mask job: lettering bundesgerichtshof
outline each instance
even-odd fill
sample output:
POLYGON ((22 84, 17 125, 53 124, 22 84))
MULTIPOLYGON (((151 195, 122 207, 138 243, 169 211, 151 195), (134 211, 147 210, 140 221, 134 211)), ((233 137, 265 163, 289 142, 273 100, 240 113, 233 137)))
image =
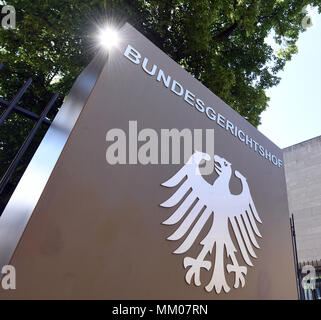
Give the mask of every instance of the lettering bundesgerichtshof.
POLYGON ((270 152, 259 143, 249 136, 242 130, 237 127, 229 120, 221 114, 216 112, 214 108, 210 106, 206 106, 205 102, 189 90, 185 89, 179 82, 173 79, 170 75, 166 76, 163 70, 154 64, 151 68, 147 66, 149 59, 145 57, 142 61, 142 55, 135 48, 130 45, 128 45, 124 53, 124 55, 128 60, 137 65, 141 65, 142 69, 150 76, 156 76, 156 81, 164 83, 162 84, 176 95, 183 98, 185 102, 194 107, 200 112, 206 115, 211 120, 215 122, 219 126, 223 128, 235 137, 239 138, 239 141, 245 143, 250 149, 258 154, 265 159, 270 161, 275 166, 281 168, 283 165, 283 161, 270 152))

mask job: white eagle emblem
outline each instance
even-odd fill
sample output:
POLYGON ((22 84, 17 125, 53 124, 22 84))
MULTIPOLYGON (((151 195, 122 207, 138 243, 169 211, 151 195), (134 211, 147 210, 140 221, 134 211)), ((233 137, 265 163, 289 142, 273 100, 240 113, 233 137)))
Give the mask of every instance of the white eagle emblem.
POLYGON ((216 155, 214 157, 214 168, 219 177, 210 185, 202 176, 199 169, 199 165, 203 159, 209 161, 210 157, 207 153, 195 152, 187 163, 171 178, 161 185, 167 187, 174 187, 184 181, 179 188, 168 200, 161 204, 162 207, 172 207, 181 202, 185 195, 188 195, 175 211, 163 224, 168 225, 173 225, 180 222, 178 228, 167 240, 179 240, 188 234, 184 241, 173 253, 180 254, 187 252, 192 246, 204 226, 212 216, 213 222, 207 235, 200 243, 203 247, 196 259, 189 257, 184 257, 184 268, 189 268, 185 277, 186 281, 189 285, 193 277, 195 285, 201 286, 200 273, 202 267, 209 271, 212 266, 212 262, 204 259, 212 253, 215 245, 215 256, 212 276, 210 281, 205 288, 209 293, 215 288, 218 295, 224 289, 226 293, 230 291, 225 275, 225 268, 224 257, 226 252, 227 257, 231 259, 232 264, 227 264, 226 268, 228 273, 235 272, 234 288, 239 288, 240 282, 243 288, 246 281, 244 277, 247 273, 247 267, 239 265, 235 255, 237 250, 230 236, 229 229, 230 224, 237 240, 240 251, 247 265, 253 266, 249 256, 256 257, 253 247, 259 248, 255 235, 261 237, 256 222, 262 223, 255 208, 246 179, 239 171, 235 170, 235 176, 241 180, 242 186, 242 191, 238 196, 230 193, 229 184, 232 174, 231 163, 216 155))

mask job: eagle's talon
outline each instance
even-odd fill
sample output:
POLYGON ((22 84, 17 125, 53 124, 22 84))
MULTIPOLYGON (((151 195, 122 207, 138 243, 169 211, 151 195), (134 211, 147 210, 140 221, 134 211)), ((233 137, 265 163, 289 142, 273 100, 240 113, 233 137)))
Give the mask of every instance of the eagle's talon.
POLYGON ((243 266, 227 264, 227 269, 228 273, 235 272, 235 279, 234 288, 238 288, 239 286, 240 281, 243 288, 245 284, 245 280, 244 275, 248 274, 247 273, 247 267, 243 266))
POLYGON ((190 267, 190 268, 187 272, 185 278, 187 283, 190 284, 193 277, 194 275, 194 282, 196 286, 200 286, 201 285, 200 276, 200 272, 201 268, 206 268, 204 269, 209 270, 211 267, 211 262, 209 261, 199 260, 189 257, 185 257, 184 260, 184 268, 190 267))

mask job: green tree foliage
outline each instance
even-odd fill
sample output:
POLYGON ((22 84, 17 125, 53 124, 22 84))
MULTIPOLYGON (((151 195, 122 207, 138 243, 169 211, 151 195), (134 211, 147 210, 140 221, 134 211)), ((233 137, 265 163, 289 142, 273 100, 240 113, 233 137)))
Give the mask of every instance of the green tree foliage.
POLYGON ((321 6, 321 0, 278 0, 274 1, 238 0, 153 0, 149 1, 137 0, 13 0, 9 1, 17 10, 17 30, 0 30, 1 61, 6 64, 7 73, 0 78, 0 94, 9 98, 28 76, 33 76, 37 83, 33 87, 33 94, 40 102, 48 98, 48 92, 59 91, 64 96, 69 90, 76 77, 92 58, 95 52, 93 37, 97 26, 107 21, 112 21, 119 25, 127 21, 142 32, 158 46, 184 67, 255 126, 259 124, 261 112, 266 108, 268 100, 264 90, 278 83, 279 79, 276 75, 296 51, 296 43, 299 33, 303 30, 302 21, 304 17, 302 10, 306 5, 321 6), (275 40, 280 46, 280 51, 276 54, 265 40, 271 31, 275 31, 275 40), (52 83, 58 77, 59 81, 52 83))
MULTIPOLYGON (((0 61, 6 65, 0 73, 0 95, 9 101, 27 78, 32 77, 35 81, 22 100, 22 105, 30 110, 39 113, 54 91, 61 92, 60 103, 69 91, 75 79, 92 58, 97 50, 94 38, 98 27, 107 21, 119 26, 127 21, 145 35, 155 44, 190 72, 205 85, 255 126, 260 123, 260 115, 267 106, 269 101, 264 91, 280 82, 277 74, 297 51, 296 44, 299 34, 303 30, 302 21, 305 15, 301 10, 307 5, 321 7, 321 0, 153 0, 148 1, 138 0, 9 0, 7 4, 13 5, 17 13, 16 30, 0 29, 0 61), (266 41, 269 34, 274 34, 275 43, 279 45, 280 50, 276 53, 266 41)), ((32 124, 18 116, 13 114, 0 133, 0 161, 2 174, 32 124)))

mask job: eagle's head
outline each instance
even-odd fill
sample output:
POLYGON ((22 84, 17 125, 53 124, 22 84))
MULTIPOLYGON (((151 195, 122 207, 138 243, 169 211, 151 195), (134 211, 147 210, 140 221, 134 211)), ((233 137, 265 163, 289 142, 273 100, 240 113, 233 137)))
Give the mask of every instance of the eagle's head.
POLYGON ((232 173, 231 163, 229 162, 225 159, 217 155, 214 155, 214 164, 216 173, 220 176, 222 175, 227 177, 231 177, 232 173))

